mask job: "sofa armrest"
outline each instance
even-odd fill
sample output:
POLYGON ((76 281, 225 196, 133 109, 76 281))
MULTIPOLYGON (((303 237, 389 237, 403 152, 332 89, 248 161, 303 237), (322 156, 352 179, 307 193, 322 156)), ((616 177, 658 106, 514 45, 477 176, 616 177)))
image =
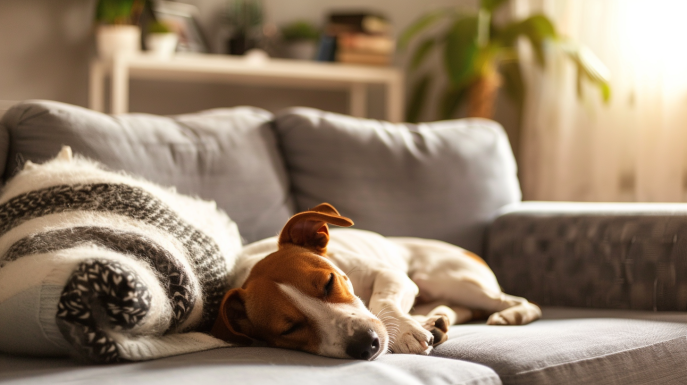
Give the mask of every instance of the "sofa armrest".
POLYGON ((552 202, 523 202, 505 207, 490 226, 485 258, 493 269, 505 293, 522 296, 541 305, 629 309, 663 311, 687 311, 687 204, 582 203, 552 202))

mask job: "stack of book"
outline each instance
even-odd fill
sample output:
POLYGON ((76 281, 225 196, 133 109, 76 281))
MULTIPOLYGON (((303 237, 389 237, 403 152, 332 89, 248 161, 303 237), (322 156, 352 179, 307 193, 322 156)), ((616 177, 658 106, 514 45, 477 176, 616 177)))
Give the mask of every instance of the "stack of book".
POLYGON ((336 61, 346 63, 377 65, 387 65, 391 63, 395 47, 395 43, 391 35, 391 25, 384 17, 368 13, 334 13, 329 16, 328 23, 320 42, 317 59, 323 61, 336 61))

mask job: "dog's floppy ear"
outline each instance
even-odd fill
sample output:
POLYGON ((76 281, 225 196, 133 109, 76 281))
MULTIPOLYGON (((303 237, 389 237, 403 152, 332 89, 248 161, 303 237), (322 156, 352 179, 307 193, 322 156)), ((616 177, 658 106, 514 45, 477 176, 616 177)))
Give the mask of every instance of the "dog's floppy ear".
POLYGON ((328 223, 340 226, 348 227, 353 225, 353 221, 348 218, 341 216, 334 207, 327 203, 323 203, 308 211, 302 212, 291 217, 282 230, 279 237, 279 247, 289 244, 293 244, 312 249, 316 252, 322 255, 326 254, 326 249, 329 239, 328 223))
POLYGON ((211 331, 212 335, 220 339, 242 345, 251 345, 254 340, 245 333, 250 329, 251 324, 247 317, 245 306, 244 290, 239 288, 230 290, 226 293, 221 303, 219 314, 211 331))

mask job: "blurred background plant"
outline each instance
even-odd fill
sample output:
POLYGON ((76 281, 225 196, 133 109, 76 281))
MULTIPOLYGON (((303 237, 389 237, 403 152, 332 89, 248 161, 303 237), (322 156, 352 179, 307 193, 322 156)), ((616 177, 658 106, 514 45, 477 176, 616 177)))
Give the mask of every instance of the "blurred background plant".
POLYGON ((231 27, 231 35, 228 42, 228 50, 230 54, 241 55, 250 49, 258 47, 262 33, 262 29, 264 18, 263 8, 262 3, 258 0, 233 0, 228 3, 225 20, 227 24, 231 27))
POLYGON ((399 49, 405 49, 414 41, 414 49, 410 56, 409 73, 416 79, 411 87, 411 96, 406 111, 406 121, 417 122, 427 103, 429 91, 437 78, 436 68, 425 64, 432 51, 438 50, 442 59, 441 65, 449 81, 442 89, 440 101, 435 112, 438 119, 449 119, 455 117, 461 106, 467 101, 467 116, 491 118, 498 90, 502 86, 521 112, 524 99, 525 88, 520 67, 520 54, 516 43, 523 36, 531 45, 537 65, 542 68, 547 66, 547 51, 557 51, 573 61, 577 68, 577 94, 582 97, 582 81, 589 81, 598 87, 605 102, 610 100, 609 71, 591 50, 559 34, 551 20, 541 13, 500 26, 495 24, 492 16, 496 10, 509 2, 509 0, 481 0, 477 14, 455 9, 442 9, 425 14, 404 30, 399 39, 399 49))
POLYGON ((320 37, 320 30, 311 22, 303 20, 298 20, 287 24, 281 28, 281 39, 283 43, 285 56, 289 58, 304 60, 312 60, 315 56, 317 48, 317 43, 320 37))
POLYGON ((316 26, 311 22, 303 20, 298 20, 283 26, 281 30, 283 40, 289 42, 306 40, 307 41, 317 41, 320 35, 320 32, 316 26))
POLYGON ((146 1, 144 0, 99 0, 96 9, 95 21, 102 24, 111 25, 137 25, 140 17, 144 9, 146 1))
POLYGON ((148 24, 147 31, 150 34, 159 33, 157 34, 173 33, 172 29, 166 23, 155 20, 148 24))

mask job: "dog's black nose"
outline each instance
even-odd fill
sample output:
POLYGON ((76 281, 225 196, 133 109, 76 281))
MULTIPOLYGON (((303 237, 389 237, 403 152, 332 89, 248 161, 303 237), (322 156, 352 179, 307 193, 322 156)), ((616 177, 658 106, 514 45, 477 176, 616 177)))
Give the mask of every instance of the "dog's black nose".
POLYGON ((372 357, 380 350, 380 341, 378 335, 373 330, 369 329, 365 331, 356 332, 350 342, 346 350, 346 354, 355 359, 369 360, 372 357))

